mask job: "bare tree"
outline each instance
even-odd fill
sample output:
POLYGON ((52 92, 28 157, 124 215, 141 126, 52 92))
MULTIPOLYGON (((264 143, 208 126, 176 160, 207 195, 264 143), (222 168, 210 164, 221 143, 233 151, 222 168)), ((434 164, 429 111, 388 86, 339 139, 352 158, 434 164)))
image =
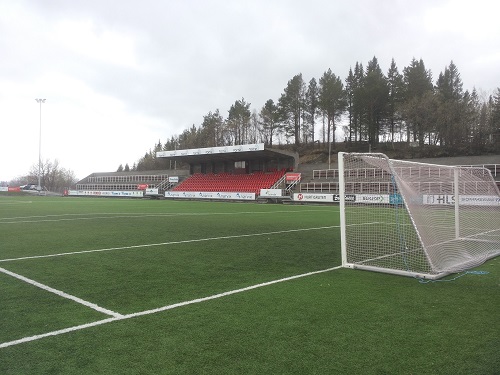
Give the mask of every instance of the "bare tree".
MULTIPOLYGON (((62 193, 64 189, 73 186, 78 181, 73 171, 59 167, 59 162, 56 158, 54 161, 47 160, 41 164, 41 169, 40 167, 41 174, 40 179, 42 188, 49 191, 62 193)), ((29 173, 26 177, 27 182, 29 183, 38 179, 38 163, 32 166, 29 173)))

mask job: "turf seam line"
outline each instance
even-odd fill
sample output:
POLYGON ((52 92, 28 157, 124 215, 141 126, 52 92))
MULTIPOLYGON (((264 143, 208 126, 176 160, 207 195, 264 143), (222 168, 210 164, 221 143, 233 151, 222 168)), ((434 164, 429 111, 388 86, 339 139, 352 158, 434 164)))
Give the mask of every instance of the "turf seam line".
POLYGON ((133 249, 151 247, 171 245, 180 244, 201 242, 215 240, 231 239, 238 238, 269 235, 305 231, 338 228, 341 226, 335 225, 337 226, 332 226, 309 228, 294 229, 278 231, 258 233, 234 235, 217 237, 212 237, 197 239, 173 241, 160 243, 147 244, 118 247, 99 249, 87 250, 43 255, 4 259, 0 259, 0 262, 6 262, 24 260, 45 258, 62 256, 84 254, 98 252, 133 249))
POLYGON ((59 296, 73 301, 107 315, 117 318, 122 317, 123 315, 113 311, 106 309, 95 304, 84 300, 80 298, 69 294, 59 290, 38 282, 16 273, 10 271, 0 267, 0 272, 8 275, 32 285, 59 296))
POLYGON ((25 204, 29 204, 34 203, 31 201, 3 201, 5 202, 0 202, 0 205, 8 205, 25 204))
MULTIPOLYGON (((95 216, 85 217, 92 214, 63 214, 43 215, 19 217, 10 217, 0 218, 0 224, 36 223, 65 221, 88 220, 106 219, 127 218, 161 217, 195 216, 229 215, 263 214, 276 213, 284 213, 323 212, 325 210, 294 210, 290 211, 274 211, 270 212, 264 211, 223 212, 215 213, 156 213, 152 214, 140 213, 135 214, 129 213, 104 213, 98 214, 106 216, 95 216), (63 217, 61 216, 80 216, 78 217, 63 217), (31 220, 19 220, 21 219, 33 219, 31 220)), ((336 212, 334 209, 332 212, 336 212)))
POLYGON ((214 295, 177 303, 157 308, 105 319, 81 325, 70 327, 63 329, 49 332, 42 334, 26 337, 8 342, 0 343, 0 349, 53 336, 56 336, 97 326, 109 323, 157 313, 194 304, 208 301, 244 292, 263 287, 304 277, 336 270, 342 268, 342 265, 330 268, 301 274, 257 284, 242 288, 220 293, 214 295))

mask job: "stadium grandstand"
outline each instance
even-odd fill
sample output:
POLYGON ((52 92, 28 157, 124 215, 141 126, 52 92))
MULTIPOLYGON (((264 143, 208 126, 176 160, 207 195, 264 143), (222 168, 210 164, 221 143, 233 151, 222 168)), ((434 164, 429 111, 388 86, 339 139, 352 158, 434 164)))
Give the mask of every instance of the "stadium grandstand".
POLYGON ((190 198, 254 200, 264 195, 270 198, 289 198, 300 179, 300 175, 293 172, 298 168, 298 153, 263 147, 264 144, 245 145, 191 149, 158 152, 156 157, 174 161, 174 165, 187 165, 187 169, 174 169, 159 171, 93 173, 77 183, 75 190, 68 190, 67 195, 139 197, 145 196, 175 198, 190 198))
MULTIPOLYGON (((157 152, 156 157, 170 159, 172 165, 181 165, 185 168, 156 171, 144 171, 93 173, 76 184, 76 190, 68 190, 67 194, 72 195, 161 198, 246 200, 334 202, 338 200, 339 188, 339 178, 338 169, 329 167, 337 167, 336 155, 332 164, 299 164, 299 157, 297 153, 265 147, 264 144, 245 145, 164 151, 157 152)), ((375 169, 357 170, 357 182, 345 187, 348 194, 391 194, 393 187, 382 175, 379 182, 374 180, 375 169)), ((482 164, 478 165, 489 169, 496 182, 500 187, 500 164, 482 164)), ((444 192, 444 187, 436 186, 428 186, 431 191, 444 192)))

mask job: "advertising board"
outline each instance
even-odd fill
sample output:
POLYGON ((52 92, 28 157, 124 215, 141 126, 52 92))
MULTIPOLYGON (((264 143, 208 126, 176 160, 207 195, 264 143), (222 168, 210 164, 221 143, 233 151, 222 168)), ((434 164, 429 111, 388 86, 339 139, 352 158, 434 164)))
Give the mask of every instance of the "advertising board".
MULTIPOLYGON (((459 205, 468 206, 500 206, 500 197, 493 195, 459 195, 459 205)), ((455 196, 447 194, 435 194, 433 195, 423 195, 423 205, 455 205, 455 196)))
POLYGON ((281 189, 261 189, 260 192, 260 196, 263 197, 282 197, 283 195, 283 190, 281 189))
POLYGON ((285 178, 286 178, 286 182, 290 182, 299 181, 301 180, 301 173, 286 173, 285 178))
POLYGON ((19 186, 15 187, 0 187, 0 191, 3 192, 19 192, 21 191, 21 187, 19 186))
MULTIPOLYGON (((402 204, 402 197, 398 194, 391 194, 393 195, 385 194, 346 194, 345 197, 346 202, 354 203, 369 204, 402 204)), ((299 193, 293 195, 293 200, 301 202, 340 202, 340 194, 307 193, 299 193)))
POLYGON ((133 190, 129 191, 103 191, 81 190, 69 190, 68 193, 69 196, 83 196, 106 197, 144 197, 144 191, 137 191, 133 190))
POLYGON ((257 144, 238 145, 232 146, 227 146, 213 147, 192 149, 161 151, 156 152, 156 157, 173 157, 180 156, 203 155, 218 154, 239 152, 243 152, 260 151, 264 150, 264 143, 259 143, 257 144))
POLYGON ((324 202, 333 203, 334 201, 334 196, 333 194, 311 193, 299 193, 293 195, 293 199, 294 201, 303 202, 324 202))
POLYGON ((197 192, 189 191, 165 191, 165 198, 173 198, 196 199, 202 199, 225 200, 255 200, 256 198, 255 193, 229 192, 209 192, 195 191, 197 192))
POLYGON ((147 188, 144 193, 146 195, 157 195, 159 194, 158 189, 159 188, 147 188))

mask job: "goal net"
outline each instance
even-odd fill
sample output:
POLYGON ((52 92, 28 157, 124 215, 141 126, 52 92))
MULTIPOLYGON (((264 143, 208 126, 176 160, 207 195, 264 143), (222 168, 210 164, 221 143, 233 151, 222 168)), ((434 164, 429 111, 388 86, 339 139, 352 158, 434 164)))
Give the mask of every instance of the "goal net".
POLYGON ((489 170, 482 167, 466 167, 437 165, 389 159, 386 155, 378 153, 339 153, 339 193, 341 217, 342 257, 343 266, 431 279, 437 279, 451 273, 459 272, 479 265, 489 259, 500 255, 500 192, 489 170))

